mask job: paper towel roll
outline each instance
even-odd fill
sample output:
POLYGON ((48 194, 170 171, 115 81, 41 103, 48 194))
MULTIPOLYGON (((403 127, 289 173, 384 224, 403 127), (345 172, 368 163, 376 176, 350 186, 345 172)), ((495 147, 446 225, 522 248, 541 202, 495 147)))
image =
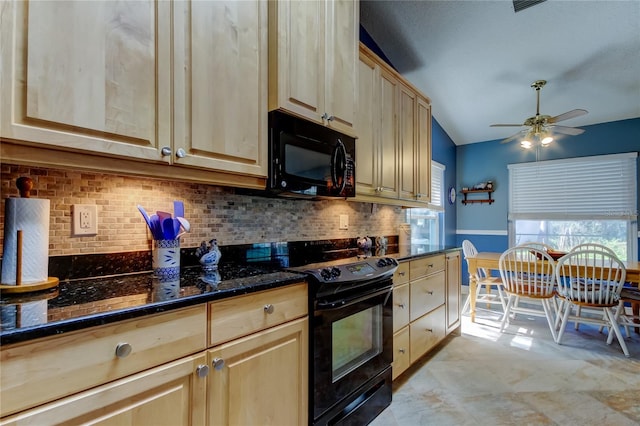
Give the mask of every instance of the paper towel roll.
POLYGON ((48 277, 48 261, 50 200, 46 199, 24 198, 7 198, 5 202, 5 217, 1 283, 7 285, 16 285, 17 244, 17 231, 22 229, 22 284, 28 284, 46 281, 48 277))
POLYGON ((408 223, 403 223, 399 225, 399 241, 398 239, 399 246, 405 246, 411 244, 411 225, 408 223))

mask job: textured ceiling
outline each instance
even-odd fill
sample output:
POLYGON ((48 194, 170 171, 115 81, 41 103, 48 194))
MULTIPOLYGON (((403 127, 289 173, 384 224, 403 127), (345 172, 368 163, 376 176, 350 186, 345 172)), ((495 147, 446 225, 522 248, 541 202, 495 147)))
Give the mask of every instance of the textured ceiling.
POLYGON ((530 83, 541 79, 549 81, 541 92, 540 113, 554 116, 576 108, 587 109, 589 114, 559 123, 574 127, 640 117, 640 0, 604 1, 549 0, 516 13, 511 0, 481 1, 474 0, 370 1, 362 0, 361 5, 361 23, 396 68, 402 74, 432 100, 433 115, 457 145, 505 138, 517 132, 520 128, 489 128, 492 123, 521 123, 536 112, 536 94, 530 83))

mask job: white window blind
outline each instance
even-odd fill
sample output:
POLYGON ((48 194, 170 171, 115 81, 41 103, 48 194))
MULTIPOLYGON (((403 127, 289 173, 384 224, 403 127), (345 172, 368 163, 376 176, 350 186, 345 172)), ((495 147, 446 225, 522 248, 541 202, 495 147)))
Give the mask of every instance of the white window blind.
POLYGON ((636 163, 637 153, 628 153, 534 162, 508 165, 509 173, 509 220, 534 220, 542 217, 553 220, 608 219, 637 220, 637 168, 636 163))
POLYGON ((429 205, 429 209, 436 211, 443 212, 444 210, 443 194, 444 190, 444 172, 446 168, 445 165, 432 161, 431 164, 431 200, 429 205))

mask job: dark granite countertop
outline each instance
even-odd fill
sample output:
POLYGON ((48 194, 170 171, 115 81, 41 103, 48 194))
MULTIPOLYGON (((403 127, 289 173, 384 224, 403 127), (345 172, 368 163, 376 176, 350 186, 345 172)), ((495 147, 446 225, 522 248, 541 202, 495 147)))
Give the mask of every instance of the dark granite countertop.
MULTIPOLYGON (((223 272, 221 281, 215 285, 207 284, 200 277, 202 269, 198 266, 185 267, 181 272, 179 288, 163 286, 154 278, 151 272, 133 273, 95 278, 62 280, 57 288, 32 294, 0 296, 0 345, 22 342, 37 338, 46 337, 85 328, 172 310, 207 302, 291 284, 306 279, 304 274, 285 272, 283 267, 276 269, 253 268, 247 264, 238 263, 226 268, 223 272)), ((461 249, 450 246, 410 245, 399 247, 383 255, 403 261, 461 249)), ((286 267, 294 256, 300 257, 300 252, 289 242, 289 259, 283 260, 280 246, 271 250, 267 257, 286 267)), ((336 242, 332 240, 328 244, 335 248, 336 242)), ((306 257, 302 256, 302 262, 307 262, 306 257)), ((308 244, 304 243, 305 251, 308 244)), ((351 250, 346 251, 352 256, 351 250)))
POLYGON ((179 289, 175 291, 160 284, 150 272, 121 276, 69 281, 62 281, 57 288, 47 291, 23 295, 2 296, 0 300, 1 327, 0 334, 0 345, 14 343, 63 333, 84 328, 171 310, 216 300, 291 284, 305 279, 305 275, 288 272, 271 272, 245 277, 224 280, 214 286, 200 280, 200 268, 190 268, 182 272, 179 289))

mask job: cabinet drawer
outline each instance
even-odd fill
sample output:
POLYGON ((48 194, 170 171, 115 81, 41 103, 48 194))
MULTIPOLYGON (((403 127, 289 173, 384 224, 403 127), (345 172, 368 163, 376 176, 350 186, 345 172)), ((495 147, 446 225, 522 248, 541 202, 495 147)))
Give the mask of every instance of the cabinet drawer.
POLYGON ((410 282, 410 320, 413 321, 428 312, 445 303, 445 273, 442 271, 432 275, 410 282))
POLYGON ((425 276, 432 274, 436 272, 443 271, 445 267, 445 254, 431 256, 424 258, 410 261, 410 279, 413 280, 420 277, 425 276))
POLYGON ((12 413, 84 390, 206 349, 206 308, 204 304, 199 306, 88 329, 34 341, 3 347, 1 353, 2 374, 0 378, 2 396, 1 417, 12 413), (116 349, 124 344, 130 345, 130 354, 120 357, 116 356, 116 349))
POLYGON ((249 294, 209 303, 209 346, 215 345, 271 327, 306 315, 308 311, 307 284, 302 283, 293 285, 249 294))
POLYGON ((415 321, 410 324, 410 353, 411 363, 415 362, 438 343, 445 338, 446 318, 446 311, 444 305, 415 321))
POLYGON ((410 290, 408 284, 404 284, 400 286, 394 286, 393 291, 393 331, 395 332, 409 323, 409 306, 410 308, 409 299, 410 290))
POLYGON ((396 271, 393 276, 393 280, 394 286, 403 284, 409 282, 409 274, 410 262, 404 262, 400 263, 396 271))
POLYGON ((405 327, 393 335, 393 351, 392 374, 392 379, 394 380, 410 366, 410 331, 409 327, 405 327))

